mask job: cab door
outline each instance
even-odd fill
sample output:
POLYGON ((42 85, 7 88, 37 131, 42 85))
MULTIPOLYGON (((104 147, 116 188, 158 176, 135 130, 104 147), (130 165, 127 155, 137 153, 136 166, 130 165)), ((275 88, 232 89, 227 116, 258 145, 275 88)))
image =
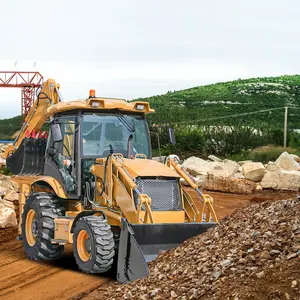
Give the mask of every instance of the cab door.
POLYGON ((48 176, 52 176, 60 182, 64 188, 66 193, 71 195, 76 194, 76 151, 74 151, 75 147, 77 129, 77 125, 76 120, 74 116, 70 117, 58 117, 55 122, 55 123, 59 125, 62 136, 62 140, 58 142, 54 142, 50 130, 50 135, 49 142, 47 146, 46 157, 46 161, 45 166, 44 175, 48 176))

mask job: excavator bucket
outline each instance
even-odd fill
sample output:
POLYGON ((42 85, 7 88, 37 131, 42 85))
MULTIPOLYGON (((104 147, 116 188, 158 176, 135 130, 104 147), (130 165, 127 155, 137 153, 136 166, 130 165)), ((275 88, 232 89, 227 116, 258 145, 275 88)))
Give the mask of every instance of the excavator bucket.
POLYGON ((216 225, 217 224, 212 222, 206 223, 185 223, 163 224, 140 224, 130 225, 126 220, 122 219, 122 227, 120 236, 117 271, 117 278, 120 283, 126 283, 149 275, 149 271, 147 263, 155 259, 161 251, 169 250, 176 247, 188 239, 201 234, 207 230, 207 229, 216 225))
POLYGON ((26 138, 20 145, 16 151, 6 159, 7 166, 11 171, 15 175, 38 175, 42 174, 44 167, 45 152, 47 140, 44 138, 26 138))

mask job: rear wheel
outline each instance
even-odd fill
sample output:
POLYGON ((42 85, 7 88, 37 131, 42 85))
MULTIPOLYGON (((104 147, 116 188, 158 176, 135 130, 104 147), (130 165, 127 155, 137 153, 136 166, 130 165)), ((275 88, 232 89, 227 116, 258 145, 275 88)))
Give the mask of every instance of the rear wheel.
POLYGON ((112 267, 114 259, 115 253, 114 249, 115 245, 110 225, 107 224, 107 220, 102 217, 104 216, 89 216, 83 217, 76 223, 74 230, 73 243, 75 259, 79 269, 87 273, 103 273, 108 271, 112 267))
POLYGON ((54 219, 63 215, 64 208, 60 207, 59 199, 53 195, 45 193, 34 193, 27 198, 22 216, 22 235, 24 251, 30 259, 37 260, 54 260, 60 258, 63 254, 64 250, 63 246, 51 243, 51 241, 54 237, 54 230, 55 228, 54 219))

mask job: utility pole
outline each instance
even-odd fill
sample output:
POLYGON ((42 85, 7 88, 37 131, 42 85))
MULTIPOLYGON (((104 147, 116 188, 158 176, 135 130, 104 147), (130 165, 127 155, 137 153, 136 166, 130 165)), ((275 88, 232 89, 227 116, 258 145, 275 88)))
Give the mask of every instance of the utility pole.
POLYGON ((284 148, 288 147, 287 146, 287 125, 288 111, 288 107, 285 107, 285 111, 284 126, 284 148))

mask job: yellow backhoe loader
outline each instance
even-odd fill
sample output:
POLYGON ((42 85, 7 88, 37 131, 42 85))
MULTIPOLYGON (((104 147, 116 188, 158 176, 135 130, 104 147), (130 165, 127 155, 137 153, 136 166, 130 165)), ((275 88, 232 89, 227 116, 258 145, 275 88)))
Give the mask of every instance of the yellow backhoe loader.
MULTIPOLYGON (((178 157, 174 155, 168 157, 164 164, 151 159, 150 137, 145 115, 154 112, 147 102, 128 102, 122 99, 98 98, 92 89, 88 99, 62 103, 58 85, 54 80, 48 79, 37 93, 37 98, 13 144, 6 149, 5 155, 7 165, 14 174, 13 180, 20 184, 20 218, 19 233, 27 256, 34 260, 53 260, 62 257, 65 245, 69 243, 73 244, 74 256, 80 270, 89 273, 103 273, 115 267, 117 279, 123 283, 148 275, 148 262, 154 259, 162 251, 174 248, 187 239, 200 234, 218 222, 212 203, 212 198, 202 193, 184 169, 180 166, 178 157), (201 209, 197 208, 195 202, 182 186, 182 178, 197 192, 202 203, 201 209)), ((171 142, 174 140, 174 132, 170 129, 171 142)))

